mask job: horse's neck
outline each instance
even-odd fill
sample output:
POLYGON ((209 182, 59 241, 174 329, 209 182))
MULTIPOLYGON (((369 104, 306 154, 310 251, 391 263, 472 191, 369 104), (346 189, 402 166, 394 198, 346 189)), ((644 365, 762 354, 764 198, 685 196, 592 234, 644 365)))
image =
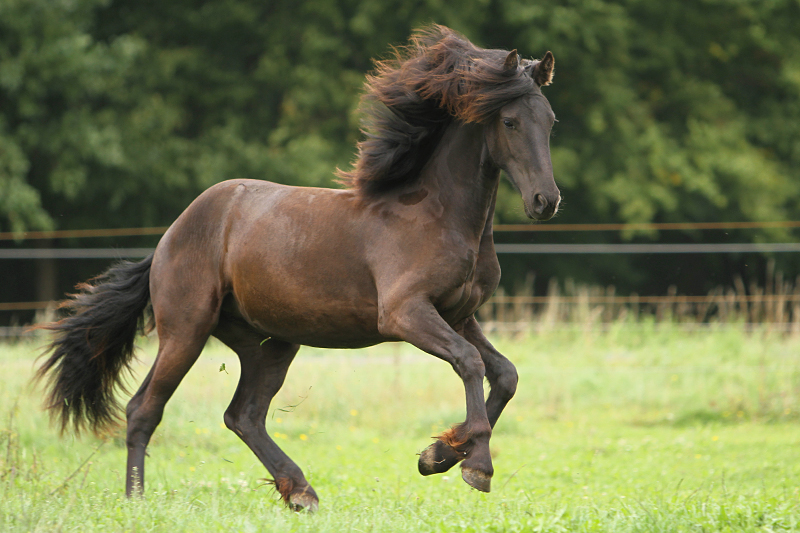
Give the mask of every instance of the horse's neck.
POLYGON ((478 237, 490 231, 500 171, 490 159, 485 144, 483 126, 472 124, 454 123, 448 128, 429 162, 422 173, 421 180, 428 188, 437 192, 444 209, 444 214, 451 226, 463 229, 469 236, 478 237))

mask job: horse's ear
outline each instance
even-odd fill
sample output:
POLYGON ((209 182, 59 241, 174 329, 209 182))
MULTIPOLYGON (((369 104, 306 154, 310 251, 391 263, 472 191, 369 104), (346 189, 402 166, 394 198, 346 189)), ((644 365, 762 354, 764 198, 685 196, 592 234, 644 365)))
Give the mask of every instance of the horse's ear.
POLYGON ((533 68, 532 77, 539 86, 548 86, 552 81, 554 73, 554 55, 548 50, 540 62, 536 62, 533 68))
POLYGON ((503 67, 503 71, 516 71, 518 67, 519 63, 519 57, 516 49, 513 49, 507 56, 504 62, 503 67))

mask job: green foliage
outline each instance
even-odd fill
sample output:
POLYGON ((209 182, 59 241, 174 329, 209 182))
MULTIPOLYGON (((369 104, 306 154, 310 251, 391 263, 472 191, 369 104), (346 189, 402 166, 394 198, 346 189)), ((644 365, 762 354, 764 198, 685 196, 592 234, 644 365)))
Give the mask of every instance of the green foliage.
POLYGON ((544 49, 553 49, 557 62, 556 84, 547 92, 559 119, 552 144, 557 178, 563 189, 570 221, 603 221, 776 220, 798 216, 797 188, 800 153, 796 140, 800 131, 800 9, 795 2, 651 2, 576 0, 563 5, 546 4, 525 8, 522 3, 508 2, 501 25, 508 25, 501 43, 537 53, 544 49))
MULTIPOLYGON (((553 164, 565 201, 561 222, 737 221, 798 219, 800 212, 800 8, 796 1, 717 0, 665 2, 622 0, 521 1, 491 0, 447 5, 434 0, 263 2, 255 0, 172 1, 96 0, 6 0, 0 3, 0 230, 169 224, 201 190, 228 178, 256 178, 301 185, 333 186, 333 169, 348 166, 359 134, 356 107, 364 74, 371 68, 371 58, 385 56, 391 45, 402 44, 414 27, 433 22, 453 26, 481 46, 516 48, 528 58, 553 50, 557 68, 555 84, 545 90, 559 118, 552 141, 553 164)), ((499 202, 498 221, 513 222, 525 219, 518 198, 504 185, 499 202)), ((741 234, 746 239, 788 238, 786 232, 774 230, 741 234)), ((620 264, 617 274, 640 269, 620 264)))

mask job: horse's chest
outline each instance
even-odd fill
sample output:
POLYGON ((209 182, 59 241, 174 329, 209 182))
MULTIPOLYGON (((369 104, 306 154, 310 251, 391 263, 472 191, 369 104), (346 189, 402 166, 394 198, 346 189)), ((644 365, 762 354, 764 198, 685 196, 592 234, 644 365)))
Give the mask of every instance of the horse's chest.
POLYGON ((499 283, 500 271, 496 256, 487 257, 476 255, 467 264, 464 270, 458 278, 456 285, 442 296, 437 307, 442 316, 449 322, 453 323, 472 315, 493 293, 499 283))

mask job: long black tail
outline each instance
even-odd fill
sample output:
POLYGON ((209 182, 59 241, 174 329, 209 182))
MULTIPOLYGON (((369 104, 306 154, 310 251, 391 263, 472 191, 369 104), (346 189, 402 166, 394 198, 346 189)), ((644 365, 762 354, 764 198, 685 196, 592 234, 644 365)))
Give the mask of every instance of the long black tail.
POLYGON ((59 305, 70 314, 59 321, 36 327, 55 331, 55 338, 43 355, 51 354, 37 371, 36 380, 47 377, 47 406, 54 420, 59 420, 62 433, 71 423, 78 434, 88 424, 91 430, 97 433, 118 419, 119 405, 114 395, 116 386, 121 386, 123 370, 129 370, 133 357, 135 336, 144 328, 144 312, 149 301, 149 276, 152 260, 151 256, 138 263, 123 261, 113 266, 103 274, 77 286, 78 292, 59 305))

